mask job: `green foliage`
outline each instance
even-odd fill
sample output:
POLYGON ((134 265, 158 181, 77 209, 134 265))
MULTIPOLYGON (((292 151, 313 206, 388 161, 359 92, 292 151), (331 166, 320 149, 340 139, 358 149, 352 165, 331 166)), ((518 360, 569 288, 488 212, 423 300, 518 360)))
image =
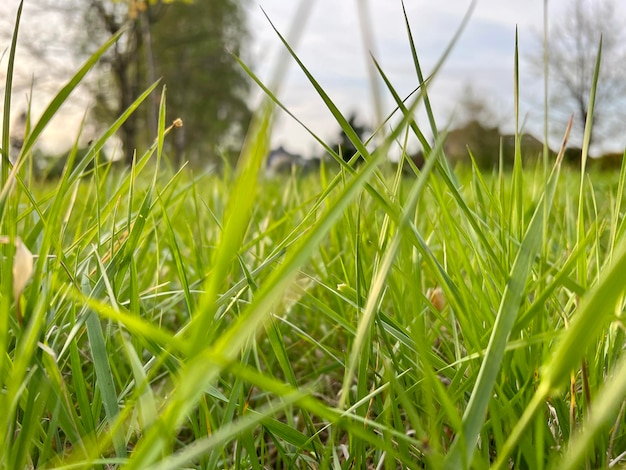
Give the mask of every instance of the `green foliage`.
POLYGON ((224 148, 239 149, 251 117, 247 104, 250 81, 230 53, 241 56, 243 47, 249 39, 246 27, 243 2, 235 0, 221 0, 219 1, 173 2, 161 11, 162 19, 155 23, 151 29, 152 44, 156 73, 168 87, 168 113, 172 119, 180 117, 184 122, 184 132, 178 133, 172 144, 176 160, 180 163, 187 160, 204 163, 208 160, 218 161, 224 148))
MULTIPOLYGON (((247 105, 249 81, 230 53, 239 54, 248 36, 242 2, 232 0, 149 2, 142 1, 118 2, 111 0, 95 0, 87 4, 79 3, 76 10, 82 14, 85 27, 74 46, 89 51, 98 43, 123 28, 123 39, 107 56, 98 81, 92 91, 97 101, 95 117, 102 122, 108 122, 124 111, 141 91, 159 79, 168 87, 169 111, 171 119, 182 118, 185 125, 167 145, 172 151, 168 153, 179 167, 189 160, 202 164, 219 161, 225 154, 234 160, 250 120, 250 112, 247 105)), ((154 95, 121 128, 124 159, 129 165, 132 161, 134 150, 149 146, 157 125, 158 98, 154 95)))

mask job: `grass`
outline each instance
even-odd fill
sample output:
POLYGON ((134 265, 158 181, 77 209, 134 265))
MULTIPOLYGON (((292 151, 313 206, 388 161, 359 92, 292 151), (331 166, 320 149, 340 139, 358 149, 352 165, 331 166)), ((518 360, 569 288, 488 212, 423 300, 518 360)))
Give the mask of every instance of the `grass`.
MULTIPOLYGON (((619 174, 586 173, 552 162, 526 168, 518 156, 513 172, 484 173, 476 167, 451 169, 442 154, 445 131, 431 145, 411 116, 424 102, 435 131, 427 90, 448 52, 425 80, 406 20, 419 87, 409 99, 401 98, 376 63, 378 72, 397 105, 398 119, 388 126, 374 153, 354 135, 342 114, 284 40, 286 47, 366 162, 345 164, 338 154, 339 170, 324 168, 317 174, 268 180, 260 177, 275 106, 282 106, 272 86, 261 84, 269 96, 255 117, 235 172, 201 174, 184 169, 174 174, 163 165, 168 134, 177 130, 166 123, 166 93, 163 89, 154 145, 138 156, 132 168, 116 172, 105 166, 86 171, 104 143, 158 84, 154 85, 93 144, 85 159, 71 172, 72 161, 57 183, 37 184, 28 173, 30 152, 47 122, 114 39, 103 47, 56 96, 43 116, 33 124, 14 165, 8 160, 8 127, 4 127, 0 203, 0 234, 9 238, 2 248, 0 315, 0 424, 2 468, 484 468, 601 468, 621 462, 626 446, 624 403, 626 392, 623 313, 626 266, 623 207, 626 165, 619 174), (408 177, 385 161, 390 143, 405 140, 412 133, 425 145, 426 164, 408 177), (35 256, 33 274, 21 298, 13 299, 15 241, 18 237, 35 256)), ((11 104, 5 97, 5 123, 11 104)), ((14 52, 7 59, 12 70, 14 52)))

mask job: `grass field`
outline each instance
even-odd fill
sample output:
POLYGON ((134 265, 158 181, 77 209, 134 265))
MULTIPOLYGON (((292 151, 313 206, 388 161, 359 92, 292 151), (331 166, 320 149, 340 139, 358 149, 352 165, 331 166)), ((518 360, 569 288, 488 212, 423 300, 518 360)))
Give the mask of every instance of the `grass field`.
MULTIPOLYGON (((32 194, 40 215, 22 193, 17 211, 18 233, 37 257, 35 276, 23 295, 24 322, 17 322, 14 308, 8 309, 3 398, 12 409, 3 419, 4 432, 14 436, 3 453, 5 467, 91 465, 121 462, 140 468, 157 459, 165 469, 196 462, 201 468, 316 468, 323 465, 441 467, 454 439, 464 432, 463 415, 475 390, 496 323, 509 308, 516 313, 498 365, 479 432, 474 465, 482 469, 499 454, 520 417, 542 390, 544 375, 561 368, 554 358, 566 342, 588 296, 611 280, 606 274, 612 258, 619 259, 623 231, 617 175, 593 174, 585 185, 587 221, 582 242, 576 242, 578 174, 568 169, 559 181, 551 214, 539 231, 537 253, 529 258, 526 278, 512 277, 543 189, 532 171, 522 173, 523 199, 516 201, 516 185, 492 175, 481 181, 477 174, 461 171, 458 201, 439 176, 431 175, 408 222, 393 221, 383 205, 383 198, 401 211, 419 180, 372 179, 374 196, 363 189, 337 216, 320 241, 308 242, 350 182, 347 174, 335 180, 314 175, 261 182, 237 255, 216 280, 212 278, 224 231, 220 227, 231 182, 211 174, 194 179, 186 171, 170 179, 111 174, 104 178, 86 178, 61 198, 55 186, 32 194), (219 284, 210 306, 206 295, 212 283, 219 284), (158 430, 149 447, 141 447, 153 429, 158 430), (518 297, 506 303, 517 282, 518 297), (578 279, 578 269, 585 269, 586 279, 578 279), (62 217, 52 217, 58 205, 62 217)), ((608 402, 602 398, 604 381, 616 381, 624 339, 621 300, 601 296, 602 308, 583 311, 594 321, 578 346, 567 351, 568 364, 513 447, 515 467, 536 468, 560 456, 589 414, 606 408, 611 421, 593 432, 594 453, 585 454, 594 465, 604 466, 626 448, 620 410, 623 394, 608 402)))
MULTIPOLYGON (((84 65, 30 130, 14 166, 3 151, 0 200, 1 267, 0 328, 0 467, 5 468, 254 468, 448 468, 599 468, 618 465, 625 459, 626 362, 623 355, 626 249, 623 201, 626 167, 616 174, 586 173, 549 160, 525 169, 518 154, 513 171, 484 174, 471 166, 451 170, 441 152, 444 134, 431 146, 411 117, 417 105, 429 107, 425 88, 405 103, 395 93, 400 118, 372 154, 357 138, 353 142, 365 160, 314 174, 265 180, 259 174, 268 146, 275 97, 270 90, 253 123, 236 169, 218 174, 168 170, 163 149, 171 129, 165 121, 166 96, 163 92, 155 143, 125 172, 103 167, 85 170, 106 141, 133 111, 133 107, 94 142, 85 159, 54 183, 36 184, 29 177, 30 152, 46 124, 114 38, 84 65), (427 163, 410 178, 385 163, 389 144, 413 132, 424 144, 427 163)), ((346 120, 311 76, 312 84, 344 130, 351 135, 346 120)), ((3 130, 2 149, 8 149, 8 125, 3 130)), ((136 99, 139 105, 157 85, 136 99)), ((5 96, 5 124, 11 106, 5 96)), ((7 62, 12 68, 15 40, 7 62)), ((418 80, 424 81, 415 57, 418 80)))

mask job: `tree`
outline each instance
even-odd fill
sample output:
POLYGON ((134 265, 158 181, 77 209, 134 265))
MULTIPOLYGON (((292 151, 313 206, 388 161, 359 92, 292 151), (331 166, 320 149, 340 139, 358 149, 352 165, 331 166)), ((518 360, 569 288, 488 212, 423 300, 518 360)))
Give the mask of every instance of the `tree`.
MULTIPOLYGON (((552 88, 551 109, 557 113, 557 117, 565 121, 574 113, 577 130, 582 134, 589 107, 589 98, 599 42, 602 35, 602 61, 597 89, 594 115, 592 141, 608 140, 623 131, 624 107, 626 103, 626 35, 623 26, 623 19, 618 16, 614 4, 611 0, 573 0, 566 12, 555 17, 549 28, 548 60, 550 77, 554 84, 552 88)), ((543 63, 543 51, 537 50, 537 54, 530 58, 539 70, 543 63)))
POLYGON ((245 27, 245 19, 241 0, 198 1, 191 4, 179 2, 167 5, 164 12, 166 20, 156 24, 151 31, 152 35, 156 74, 162 77, 168 88, 168 109, 174 117, 182 116, 185 125, 174 138, 176 158, 180 161, 185 157, 197 160, 206 155, 217 159, 220 145, 227 145, 230 141, 237 147, 247 128, 250 117, 250 112, 246 102, 250 83, 240 66, 234 61, 231 52, 240 56, 242 45, 248 36, 245 27))
MULTIPOLYGON (((82 18, 84 26, 80 31, 82 36, 77 43, 79 48, 77 52, 87 55, 126 25, 126 32, 105 57, 100 66, 101 74, 96 84, 91 90, 96 101, 95 115, 97 120, 108 122, 121 114, 130 106, 142 89, 148 85, 148 81, 142 74, 145 68, 140 52, 145 38, 143 26, 155 22, 159 17, 160 5, 145 4, 137 1, 117 2, 106 0, 88 0, 82 8, 82 18)), ((140 112, 135 112, 120 128, 123 154, 125 162, 132 163, 134 150, 139 146, 140 112)), ((154 132, 154 122, 149 129, 154 132)), ((149 48, 151 44, 147 43, 144 47, 149 48)))
MULTIPOLYGON (((185 125, 176 135, 174 148, 178 163, 187 158, 217 159, 222 145, 241 137, 251 116, 245 102, 249 84, 243 72, 229 52, 239 53, 247 35, 242 3, 234 0, 224 0, 185 2, 167 2, 163 0, 119 2, 108 0, 90 0, 86 11, 83 43, 94 47, 126 24, 127 32, 108 57, 107 67, 109 86, 97 87, 96 96, 100 111, 108 120, 124 111, 142 90, 159 77, 167 87, 168 107, 171 117, 181 117, 185 125), (94 30, 101 32, 94 44, 94 30)), ((126 158, 130 161, 133 150, 140 141, 152 138, 156 129, 158 97, 154 96, 152 101, 129 120, 121 130, 126 158)))
MULTIPOLYGON (((348 137, 343 130, 339 130, 337 138, 337 142, 330 147, 342 157, 345 162, 350 161, 353 156, 357 153, 357 149, 348 137)), ((348 123, 353 129, 360 140, 364 142, 371 130, 367 125, 362 125, 358 123, 358 117, 355 111, 348 116, 348 123)), ((363 157, 359 155, 358 162, 363 162, 363 157)))
POLYGON ((454 120, 458 126, 463 126, 475 122, 486 128, 498 127, 503 120, 494 109, 487 96, 475 89, 471 82, 466 82, 457 100, 457 106, 455 111, 454 120))
MULTIPOLYGON (((246 102, 249 84, 242 69, 232 57, 231 52, 240 55, 247 36, 243 2, 233 0, 68 0, 61 2, 50 0, 32 0, 39 7, 31 12, 41 17, 61 17, 64 24, 63 49, 72 51, 73 59, 82 60, 124 26, 124 35, 108 52, 97 68, 97 77, 88 84, 89 93, 95 101, 94 118, 108 124, 127 109, 143 90, 160 78, 167 87, 168 111, 171 119, 182 117, 185 126, 174 134, 174 150, 178 162, 188 159, 217 159, 224 147, 238 145, 250 117, 246 102)), ((156 132, 159 95, 155 94, 125 122, 120 131, 125 162, 131 163, 134 150, 150 143, 156 132)), ((39 63, 52 63, 59 48, 51 51, 47 46, 48 30, 29 33, 34 37, 23 42, 39 63)), ((22 31, 22 36, 29 35, 28 31, 22 31)), ((58 65, 48 70, 59 70, 58 65)))

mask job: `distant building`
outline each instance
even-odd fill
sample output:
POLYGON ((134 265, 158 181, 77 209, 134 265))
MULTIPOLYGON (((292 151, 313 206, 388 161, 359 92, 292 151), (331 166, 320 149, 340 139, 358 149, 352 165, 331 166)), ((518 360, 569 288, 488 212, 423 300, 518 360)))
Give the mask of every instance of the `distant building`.
POLYGON ((266 168, 266 175, 271 176, 279 174, 291 173, 293 171, 299 169, 307 170, 315 166, 316 161, 302 157, 301 155, 292 153, 286 150, 283 146, 279 146, 278 148, 271 151, 267 157, 266 168))
POLYGON ((469 152, 471 152, 479 167, 489 167, 496 166, 498 162, 500 142, 500 135, 498 127, 487 127, 476 121, 471 121, 462 127, 451 130, 447 133, 443 148, 445 154, 448 160, 453 166, 459 163, 470 164, 469 152))
MULTIPOLYGON (((475 121, 471 121, 462 127, 449 131, 443 146, 446 157, 453 165, 460 163, 466 164, 470 162, 469 152, 473 156, 478 166, 482 168, 498 167, 501 153, 504 167, 512 167, 515 157, 515 135, 502 135, 497 127, 486 127, 475 121)), ((526 163, 537 161, 543 153, 543 143, 528 133, 519 134, 522 161, 526 163)))

